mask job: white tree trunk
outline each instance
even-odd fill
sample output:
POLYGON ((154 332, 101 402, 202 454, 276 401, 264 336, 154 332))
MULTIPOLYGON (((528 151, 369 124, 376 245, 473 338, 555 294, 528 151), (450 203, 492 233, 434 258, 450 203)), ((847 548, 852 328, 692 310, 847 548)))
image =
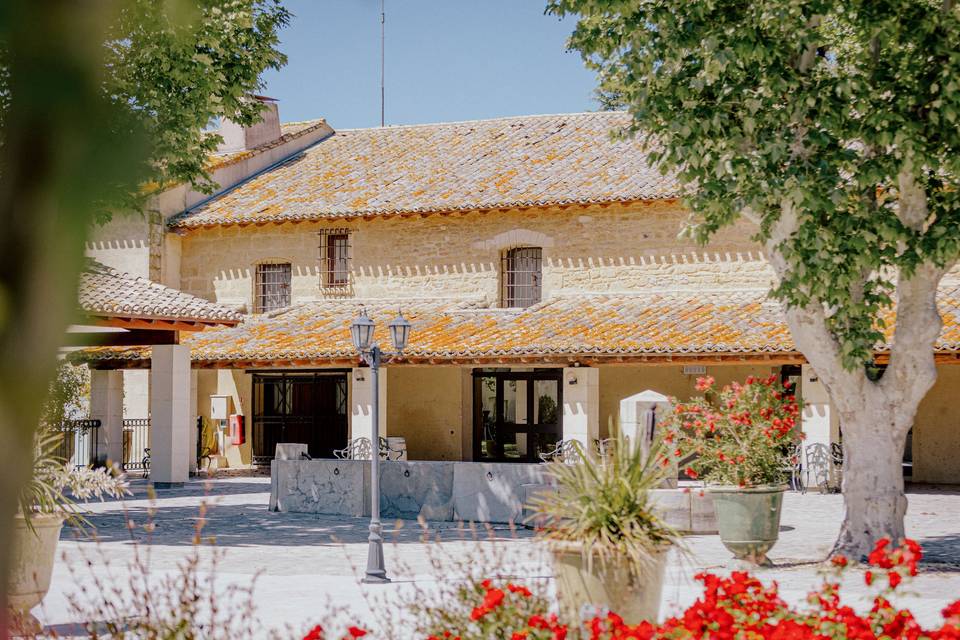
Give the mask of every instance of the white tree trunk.
POLYGON ((863 406, 862 411, 842 416, 844 455, 842 488, 844 500, 844 517, 840 533, 832 553, 860 560, 873 548, 876 540, 887 537, 895 541, 905 537, 904 518, 907 506, 902 471, 902 458, 906 435, 921 396, 913 404, 913 411, 902 405, 891 406, 882 404, 873 407, 863 406))
MULTIPOLYGON (((843 435, 844 457, 843 489, 845 510, 841 531, 833 552, 859 560, 870 552, 878 539, 888 537, 895 541, 904 537, 904 520, 907 504, 902 473, 902 457, 906 436, 913 423, 919 404, 937 379, 934 348, 942 326, 935 301, 940 279, 953 264, 939 265, 920 264, 909 276, 901 274, 896 283, 897 317, 888 366, 880 382, 870 381, 864 368, 845 369, 839 342, 829 329, 826 309, 817 302, 802 308, 786 307, 785 314, 796 345, 811 364, 828 391, 832 406, 839 412, 843 435)), ((778 277, 784 277, 792 269, 781 248, 799 227, 798 214, 791 203, 784 202, 765 246, 770 263, 778 277)), ((899 178, 900 204, 898 214, 905 225, 921 233, 928 222, 926 197, 906 170, 899 178)))

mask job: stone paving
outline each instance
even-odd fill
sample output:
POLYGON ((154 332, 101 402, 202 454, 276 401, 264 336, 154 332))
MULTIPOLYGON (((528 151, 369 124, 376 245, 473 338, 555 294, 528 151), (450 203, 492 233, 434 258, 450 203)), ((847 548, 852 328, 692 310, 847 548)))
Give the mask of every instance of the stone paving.
MULTIPOLYGON (((237 477, 187 483, 183 488, 160 491, 152 503, 142 480, 134 483, 134 496, 124 501, 90 504, 88 518, 96 529, 97 541, 77 537, 74 532, 65 530, 50 592, 37 615, 41 621, 64 636, 84 617, 71 609, 82 586, 92 587, 95 577, 121 587, 132 580, 128 566, 136 547, 148 552, 151 577, 168 576, 191 554, 193 533, 201 517, 200 504, 207 504, 202 535, 213 537, 221 555, 214 575, 204 576, 218 593, 226 593, 231 585, 254 585, 255 617, 265 628, 283 629, 282 637, 292 637, 310 625, 336 618, 380 627, 379 637, 410 637, 408 622, 403 619, 401 602, 427 594, 470 570, 489 575, 502 575, 550 586, 550 571, 541 547, 527 530, 505 527, 472 530, 453 523, 430 524, 426 534, 418 522, 385 522, 387 569, 394 581, 391 585, 364 585, 358 582, 366 562, 367 521, 362 519, 268 512, 269 479, 264 477, 237 477), (152 519, 152 533, 141 526, 152 519), (138 526, 128 530, 128 520, 138 526)), ((960 596, 960 490, 912 488, 907 519, 908 534, 922 542, 927 555, 921 576, 911 585, 915 595, 903 597, 924 624, 935 624, 944 605, 960 596)), ((843 499, 838 495, 786 494, 780 540, 770 555, 775 566, 755 571, 764 581, 778 580, 785 598, 798 604, 818 581, 818 572, 840 525, 843 499)), ((693 601, 700 591, 692 576, 700 570, 727 571, 737 568, 716 535, 687 537, 688 555, 671 557, 660 614, 668 614, 693 601)), ((852 572, 844 587, 845 598, 867 603, 861 577, 852 572)))

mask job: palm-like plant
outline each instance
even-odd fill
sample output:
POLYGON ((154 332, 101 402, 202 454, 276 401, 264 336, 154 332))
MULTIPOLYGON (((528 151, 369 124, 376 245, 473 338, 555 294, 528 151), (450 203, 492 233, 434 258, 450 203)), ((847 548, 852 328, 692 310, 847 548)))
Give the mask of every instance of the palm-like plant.
POLYGON ((531 500, 530 506, 545 538, 551 542, 579 544, 588 563, 598 559, 603 565, 610 561, 622 562, 625 558, 632 568, 639 570, 646 566, 668 546, 679 542, 680 534, 663 520, 655 510, 650 491, 660 486, 669 471, 669 463, 661 442, 655 442, 647 454, 639 444, 633 446, 622 436, 617 436, 607 456, 588 455, 580 448, 582 462, 575 464, 551 462, 548 469, 555 482, 555 491, 543 492, 531 500))
POLYGON ((30 481, 22 487, 19 496, 19 511, 25 518, 31 530, 30 517, 36 514, 61 515, 80 527, 86 522, 80 515, 74 500, 85 500, 107 496, 121 497, 129 493, 125 478, 113 469, 99 468, 69 468, 66 460, 56 454, 64 434, 57 429, 70 415, 82 410, 88 385, 86 373, 78 367, 62 362, 48 391, 35 439, 33 471, 30 481))

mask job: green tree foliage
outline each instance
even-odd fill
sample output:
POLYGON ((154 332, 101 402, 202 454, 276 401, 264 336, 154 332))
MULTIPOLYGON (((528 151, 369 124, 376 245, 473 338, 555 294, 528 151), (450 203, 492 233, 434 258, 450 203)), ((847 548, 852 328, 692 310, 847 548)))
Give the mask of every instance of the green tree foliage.
POLYGON ((261 119, 260 103, 246 98, 262 89, 261 74, 268 69, 278 69, 286 63, 286 56, 278 50, 278 31, 289 22, 290 14, 277 0, 201 0, 197 2, 180 2, 175 11, 170 11, 171 3, 154 0, 131 0, 122 9, 111 29, 107 45, 107 87, 112 99, 118 103, 130 105, 137 126, 146 133, 151 146, 150 161, 152 179, 161 185, 173 182, 188 182, 207 193, 214 188, 205 167, 208 158, 221 141, 220 135, 204 133, 204 129, 214 120, 225 117, 247 126, 261 119))
MULTIPOLYGON (((6 0, 0 3, 0 222, 0 413, 0 550, 0 585, 5 584, 10 567, 11 529, 18 491, 30 479, 34 436, 66 326, 75 312, 77 279, 88 230, 94 221, 143 203, 146 181, 159 185, 184 181, 204 190, 212 189, 203 165, 218 139, 201 135, 201 129, 217 116, 250 124, 258 115, 255 104, 242 99, 260 87, 260 73, 285 63, 277 48, 277 30, 286 24, 290 16, 276 0, 104 0, 95 2, 6 0)), ((5 591, 0 588, 0 638, 8 636, 5 591)))
POLYGON ((756 222, 759 242, 778 241, 786 264, 775 296, 796 307, 819 304, 847 369, 871 360, 882 330, 881 308, 890 305, 897 271, 911 275, 920 264, 950 265, 960 250, 960 153, 960 13, 950 0, 755 0, 552 0, 547 12, 581 16, 570 43, 600 75, 600 94, 617 97, 634 116, 633 132, 650 140, 652 158, 687 185, 686 202, 694 214, 690 231, 701 242, 745 213, 756 222), (786 238, 776 237, 776 225, 786 204, 798 215, 797 223, 786 238), (915 217, 904 216, 903 193, 916 187, 921 194, 907 205, 919 207, 915 217))

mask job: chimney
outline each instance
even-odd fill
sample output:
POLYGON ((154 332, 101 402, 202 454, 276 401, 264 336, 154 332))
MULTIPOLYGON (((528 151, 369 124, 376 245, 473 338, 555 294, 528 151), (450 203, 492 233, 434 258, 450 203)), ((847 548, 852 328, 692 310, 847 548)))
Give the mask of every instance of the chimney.
POLYGON ((280 125, 277 100, 264 96, 254 95, 249 98, 258 101, 262 106, 262 119, 250 126, 245 127, 227 119, 223 119, 218 132, 223 139, 217 150, 217 154, 233 153, 252 149, 279 139, 282 135, 280 125))

